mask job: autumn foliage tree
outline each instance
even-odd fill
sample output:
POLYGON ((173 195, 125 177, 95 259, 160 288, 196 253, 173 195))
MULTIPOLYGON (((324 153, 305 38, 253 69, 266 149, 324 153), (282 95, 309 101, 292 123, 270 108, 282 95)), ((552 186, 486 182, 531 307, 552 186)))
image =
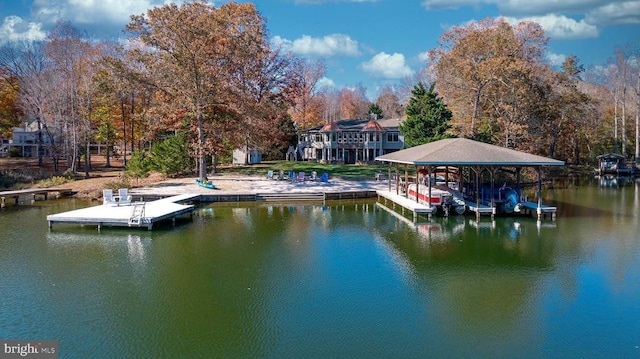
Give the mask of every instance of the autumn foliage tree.
POLYGON ((515 103, 526 96, 526 86, 531 76, 532 68, 536 68, 541 61, 548 39, 544 36, 544 32, 538 24, 530 22, 522 22, 514 27, 505 21, 488 18, 479 22, 474 22, 464 27, 457 26, 443 34, 440 40, 439 47, 430 51, 430 59, 435 65, 438 90, 455 109, 459 130, 463 134, 473 137, 478 130, 478 121, 490 111, 498 112, 504 127, 521 125, 526 122, 515 103))
MULTIPOLYGON (((206 180, 206 143, 205 122, 213 125, 221 118, 229 118, 220 115, 220 111, 235 113, 242 111, 235 106, 243 99, 234 96, 243 93, 235 86, 244 86, 244 76, 247 72, 263 70, 251 67, 270 54, 266 43, 264 21, 253 4, 227 3, 217 8, 201 0, 180 5, 170 4, 148 10, 146 15, 133 16, 127 30, 148 47, 136 50, 140 62, 144 64, 148 75, 146 81, 153 83, 157 90, 167 94, 165 113, 180 113, 175 120, 183 122, 195 135, 195 150, 198 161, 199 177, 206 180)), ((209 126, 214 131, 219 131, 218 126, 209 126)))

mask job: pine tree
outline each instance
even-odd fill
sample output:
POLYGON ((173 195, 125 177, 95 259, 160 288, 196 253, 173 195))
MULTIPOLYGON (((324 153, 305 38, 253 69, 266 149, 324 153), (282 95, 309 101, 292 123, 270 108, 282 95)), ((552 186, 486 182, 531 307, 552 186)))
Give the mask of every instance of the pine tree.
POLYGON ((382 119, 383 117, 383 111, 381 107, 376 103, 371 103, 369 107, 369 114, 375 114, 377 117, 377 119, 382 119))
POLYGON ((425 88, 423 83, 419 82, 412 90, 412 95, 406 109, 407 119, 400 124, 399 130, 403 134, 406 145, 410 147, 439 140, 445 138, 453 137, 454 136, 446 132, 451 128, 450 122, 452 117, 452 113, 447 107, 434 89, 435 84, 431 85, 428 91, 425 88))

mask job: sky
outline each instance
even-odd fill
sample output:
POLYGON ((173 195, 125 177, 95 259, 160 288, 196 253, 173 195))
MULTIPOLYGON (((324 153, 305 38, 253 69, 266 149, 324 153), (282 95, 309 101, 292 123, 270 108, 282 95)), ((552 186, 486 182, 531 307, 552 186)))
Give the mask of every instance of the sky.
MULTIPOLYGON (((256 7, 266 20, 269 37, 285 49, 310 60, 322 60, 328 69, 320 85, 339 88, 363 86, 372 102, 385 85, 395 86, 424 67, 426 51, 438 47, 438 39, 453 26, 460 26, 489 17, 504 17, 510 24, 526 20, 540 23, 550 40, 546 57, 551 64, 557 66, 569 55, 575 55, 584 67, 604 65, 614 57, 616 46, 624 47, 628 45, 640 47, 640 0, 380 0, 255 0, 256 7)), ((0 0, 0 45, 7 41, 23 39, 43 39, 58 19, 69 21, 94 39, 115 39, 123 36, 123 30, 132 14, 143 14, 148 9, 169 2, 183 2, 167 0, 0 0)), ((227 1, 215 0, 208 3, 218 6, 227 1)))

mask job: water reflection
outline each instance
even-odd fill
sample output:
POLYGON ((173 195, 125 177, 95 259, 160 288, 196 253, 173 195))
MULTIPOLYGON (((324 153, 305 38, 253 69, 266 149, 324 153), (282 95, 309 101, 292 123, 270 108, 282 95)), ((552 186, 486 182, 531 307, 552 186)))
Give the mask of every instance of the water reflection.
POLYGON ((90 252, 94 253, 98 251, 104 254, 111 253, 111 255, 117 255, 124 250, 127 254, 127 257, 132 264, 144 265, 146 261, 145 257, 146 247, 151 239, 151 237, 138 234, 126 233, 119 233, 119 231, 88 232, 84 230, 79 230, 68 229, 62 232, 50 231, 47 235, 47 243, 52 247, 74 252, 76 255, 81 256, 85 253, 90 252))
POLYGON ((569 188, 551 188, 543 202, 557 204, 560 213, 556 221, 519 217, 476 218, 472 216, 435 217, 414 222, 397 212, 393 213, 372 201, 341 201, 318 204, 214 204, 195 210, 193 222, 174 228, 149 231, 112 228, 98 232, 94 229, 60 226, 49 232, 44 217, 58 208, 2 213, 0 227, 8 237, 0 240, 0 287, 7 289, 0 304, 0 332, 12 337, 58 337, 69 356, 84 357, 98 352, 111 357, 318 357, 403 357, 632 357, 636 352, 640 307, 633 305, 640 297, 639 185, 602 189, 593 179, 589 182, 573 182, 569 188))

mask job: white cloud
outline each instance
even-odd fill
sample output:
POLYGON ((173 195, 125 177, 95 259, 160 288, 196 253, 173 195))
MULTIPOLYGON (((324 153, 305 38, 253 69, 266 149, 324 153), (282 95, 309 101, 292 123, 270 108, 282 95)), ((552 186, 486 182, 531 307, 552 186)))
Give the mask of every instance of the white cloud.
POLYGON ((375 76, 391 79, 398 79, 410 76, 413 72, 406 64, 404 55, 397 53, 390 55, 384 52, 382 52, 375 55, 371 60, 364 62, 360 65, 363 70, 375 76))
POLYGON ((317 87, 318 89, 329 88, 334 88, 336 87, 335 83, 332 79, 325 77, 323 77, 318 80, 316 88, 317 87))
POLYGON ((603 24, 607 25, 612 24, 636 24, 640 23, 640 1, 634 0, 636 1, 624 1, 611 3, 597 8, 587 13, 585 20, 586 22, 594 24, 603 24))
POLYGON ((418 54, 418 60, 422 62, 426 62, 430 60, 429 57, 429 52, 427 51, 423 52, 418 54))
POLYGON ((546 57, 548 63, 553 67, 561 67, 567 57, 566 55, 548 52, 545 57, 546 57))
POLYGON ((46 33, 41 30, 41 24, 32 22, 28 22, 17 16, 9 16, 4 18, 4 20, 0 28, 0 44, 1 44, 7 41, 34 40, 42 40, 46 37, 46 33))
MULTIPOLYGON (((130 15, 138 15, 144 13, 152 7, 164 5, 165 0, 129 0, 127 1, 115 0, 35 0, 32 6, 32 12, 37 20, 46 23, 53 23, 60 19, 64 19, 76 24, 93 24, 97 22, 105 22, 122 27, 129 22, 130 15)), ((181 3, 177 1, 169 1, 173 3, 181 3)))
POLYGON ((343 34, 334 34, 321 37, 313 37, 305 35, 298 39, 292 41, 278 36, 274 36, 272 41, 277 44, 282 46, 286 50, 302 55, 327 57, 336 56, 359 56, 360 54, 358 42, 343 34))
POLYGON ((599 31, 597 27, 588 23, 583 20, 577 21, 562 15, 557 15, 550 14, 550 15, 520 18, 505 17, 506 21, 512 24, 516 24, 521 21, 530 21, 538 23, 546 31, 546 35, 554 39, 567 39, 590 38, 598 37, 599 31))

